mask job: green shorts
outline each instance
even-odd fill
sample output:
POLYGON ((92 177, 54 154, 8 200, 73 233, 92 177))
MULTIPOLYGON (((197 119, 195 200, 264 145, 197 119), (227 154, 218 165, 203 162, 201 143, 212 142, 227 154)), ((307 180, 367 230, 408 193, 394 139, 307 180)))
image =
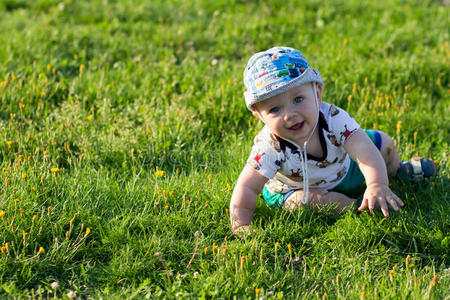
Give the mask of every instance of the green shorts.
MULTIPOLYGON (((350 197, 356 197, 363 192, 364 185, 365 183, 365 179, 356 162, 351 159, 349 170, 343 180, 335 187, 331 191, 339 192, 346 195, 350 197)), ((262 193, 262 197, 268 206, 273 207, 281 207, 286 199, 297 190, 291 190, 286 193, 272 193, 264 186, 262 193)), ((364 130, 369 137, 379 150, 381 150, 382 142, 381 136, 379 132, 375 130, 364 130)))

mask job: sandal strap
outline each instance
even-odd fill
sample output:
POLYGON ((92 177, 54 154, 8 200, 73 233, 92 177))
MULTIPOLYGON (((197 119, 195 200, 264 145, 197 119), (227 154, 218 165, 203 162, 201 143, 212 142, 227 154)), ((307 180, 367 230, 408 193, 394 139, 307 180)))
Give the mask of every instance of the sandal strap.
POLYGON ((420 157, 412 157, 410 161, 412 168, 412 177, 414 181, 422 181, 424 178, 424 174, 422 170, 422 166, 420 157))

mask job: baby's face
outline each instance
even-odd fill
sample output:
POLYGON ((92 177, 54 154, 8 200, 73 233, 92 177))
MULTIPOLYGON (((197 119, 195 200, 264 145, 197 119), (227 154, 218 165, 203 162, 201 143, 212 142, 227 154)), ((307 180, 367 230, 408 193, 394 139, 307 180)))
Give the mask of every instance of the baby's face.
MULTIPOLYGON (((313 84, 308 83, 293 88, 285 92, 255 104, 255 108, 254 115, 261 118, 273 133, 281 137, 292 141, 302 146, 308 137, 315 124, 317 115, 313 84)), ((316 84, 317 90, 317 98, 320 108, 321 102, 322 87, 316 84)))

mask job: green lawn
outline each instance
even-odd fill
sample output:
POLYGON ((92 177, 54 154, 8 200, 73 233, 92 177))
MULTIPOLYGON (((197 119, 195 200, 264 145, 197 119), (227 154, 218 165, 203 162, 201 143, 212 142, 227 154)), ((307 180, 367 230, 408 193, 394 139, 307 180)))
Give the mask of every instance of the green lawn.
POLYGON ((145 1, 81 0, 0 0, 0 298, 67 298, 70 290, 81 298, 246 298, 431 299, 450 299, 450 250, 449 144, 450 137, 449 34, 450 22, 448 1, 428 0, 334 1, 155 0, 145 1), (253 137, 262 127, 246 109, 243 96, 242 72, 249 57, 254 53, 279 44, 300 49, 325 80, 324 99, 348 110, 363 127, 381 129, 393 137, 404 160, 416 155, 433 158, 438 164, 440 176, 416 185, 393 181, 392 189, 407 203, 404 209, 386 219, 379 213, 349 211, 341 214, 303 209, 293 213, 270 209, 259 200, 254 219, 256 235, 240 239, 231 234, 228 208, 233 186, 249 154, 253 137), (58 282, 59 287, 53 290, 50 283, 58 282))

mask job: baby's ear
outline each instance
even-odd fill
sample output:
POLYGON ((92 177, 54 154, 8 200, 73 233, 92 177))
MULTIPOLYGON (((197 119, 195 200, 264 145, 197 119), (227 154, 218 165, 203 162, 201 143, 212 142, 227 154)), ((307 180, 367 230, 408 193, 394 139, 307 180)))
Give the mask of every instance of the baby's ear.
POLYGON ((320 84, 316 84, 317 98, 319 102, 320 105, 322 102, 322 98, 323 86, 320 84))

